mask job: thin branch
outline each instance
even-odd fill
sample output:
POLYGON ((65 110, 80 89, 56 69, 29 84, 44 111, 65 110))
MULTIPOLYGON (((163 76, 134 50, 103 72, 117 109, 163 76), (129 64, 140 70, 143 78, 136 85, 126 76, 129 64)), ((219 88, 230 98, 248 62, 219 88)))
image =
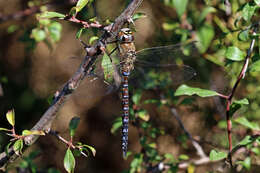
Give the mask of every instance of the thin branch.
MULTIPOLYGON (((114 39, 115 35, 118 33, 121 28, 131 17, 139 6, 143 0, 133 0, 123 12, 116 19, 114 23, 104 28, 105 32, 99 41, 93 46, 86 49, 87 54, 84 59, 77 71, 69 80, 64 86, 61 90, 56 92, 55 97, 52 104, 43 115, 39 121, 35 125, 31 130, 48 130, 51 126, 53 121, 56 117, 57 113, 65 102, 70 96, 73 91, 78 87, 81 82, 90 72, 93 64, 97 57, 103 53, 105 49, 106 43, 110 40, 114 39)), ((6 166, 8 162, 17 158, 18 156, 14 154, 13 147, 8 150, 8 155, 4 152, 0 154, 0 167, 6 166)), ((25 142, 27 145, 31 145, 37 140, 38 136, 32 135, 25 138, 25 142)))
POLYGON ((1 83, 0 84, 0 96, 3 96, 4 94, 3 89, 1 83))
MULTIPOLYGON (((230 94, 226 100, 226 116, 227 126, 227 130, 229 145, 229 151, 228 160, 231 166, 232 166, 232 153, 231 155, 232 149, 232 131, 231 133, 232 125, 230 111, 230 107, 232 103, 232 99, 238 86, 240 82, 245 76, 245 74, 247 70, 250 58, 253 51, 254 46, 255 42, 256 38, 252 39, 250 46, 247 52, 247 54, 245 59, 244 64, 238 77, 236 82, 233 87, 230 94)), ((258 25, 256 26, 254 26, 253 33, 253 35, 256 35, 256 31, 258 27, 258 25)))

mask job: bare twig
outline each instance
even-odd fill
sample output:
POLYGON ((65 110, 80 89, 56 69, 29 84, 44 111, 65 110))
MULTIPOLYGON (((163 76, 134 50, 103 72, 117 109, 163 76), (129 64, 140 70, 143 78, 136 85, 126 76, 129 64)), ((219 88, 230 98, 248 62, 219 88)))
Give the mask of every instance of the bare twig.
MULTIPOLYGON (((54 100, 52 104, 43 115, 39 121, 35 125, 31 130, 48 130, 51 126, 53 121, 56 117, 56 114, 65 102, 70 96, 71 93, 78 87, 80 83, 85 77, 85 76, 89 74, 92 68, 92 66, 97 57, 103 53, 107 42, 114 39, 120 29, 131 17, 139 6, 143 0, 133 0, 123 12, 116 19, 114 23, 104 28, 105 32, 106 31, 99 41, 93 46, 86 49, 87 54, 84 59, 77 71, 72 77, 64 86, 61 90, 56 92, 54 100)), ((8 154, 4 152, 0 154, 0 166, 3 167, 10 161, 19 157, 14 154, 13 146, 8 150, 8 154)), ((27 145, 31 145, 37 140, 38 136, 32 135, 25 138, 25 142, 27 145)))
POLYGON ((0 84, 0 96, 3 96, 4 94, 3 89, 1 83, 0 84))

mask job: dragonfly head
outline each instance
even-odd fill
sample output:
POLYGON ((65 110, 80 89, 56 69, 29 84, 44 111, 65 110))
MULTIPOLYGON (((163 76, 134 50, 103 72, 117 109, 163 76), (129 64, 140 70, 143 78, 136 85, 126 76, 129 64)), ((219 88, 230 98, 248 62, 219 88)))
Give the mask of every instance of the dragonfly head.
POLYGON ((134 37, 131 30, 128 28, 123 28, 119 31, 118 36, 118 38, 119 42, 124 43, 129 43, 134 41, 134 37))

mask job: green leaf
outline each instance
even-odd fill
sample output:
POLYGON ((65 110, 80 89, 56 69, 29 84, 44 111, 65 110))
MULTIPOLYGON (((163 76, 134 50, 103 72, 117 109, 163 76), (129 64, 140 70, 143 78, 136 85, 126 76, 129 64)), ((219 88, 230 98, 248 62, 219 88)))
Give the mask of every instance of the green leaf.
POLYGON ((244 138, 242 141, 240 141, 238 145, 247 145, 253 142, 254 141, 252 137, 248 135, 245 137, 244 138))
POLYGON ((166 22, 162 24, 163 29, 167 31, 170 31, 175 29, 179 27, 180 24, 177 22, 166 22))
POLYGON ((250 72, 260 72, 260 60, 255 61, 252 65, 251 63, 251 66, 249 68, 250 72))
POLYGON ((5 148, 5 152, 7 156, 9 156, 9 152, 8 151, 10 147, 13 142, 9 142, 5 148))
POLYGON ((235 118, 235 122, 240 124, 250 129, 255 130, 260 130, 260 128, 258 124, 253 122, 249 122, 246 117, 240 117, 236 119, 235 118))
POLYGON ((6 117, 10 125, 11 124, 13 126, 15 126, 15 113, 13 108, 12 110, 10 110, 6 113, 6 117))
POLYGON ((84 144, 86 145, 81 145, 91 151, 93 156, 97 155, 96 154, 96 152, 95 148, 89 145, 88 145, 84 144))
POLYGON ((241 108, 242 105, 248 105, 249 103, 247 99, 245 98, 243 99, 234 101, 231 105, 230 108, 230 115, 233 116, 233 115, 237 110, 241 108))
POLYGON ((40 15, 40 18, 48 18, 46 19, 53 18, 63 18, 66 16, 63 14, 55 12, 46 11, 40 15))
POLYGON ((15 155, 20 155, 22 153, 23 145, 23 140, 22 139, 18 139, 14 144, 13 146, 14 152, 17 154, 15 155))
POLYGON ((227 59, 235 61, 240 61, 244 59, 245 55, 245 53, 243 52, 238 48, 234 46, 231 46, 227 48, 225 55, 227 59))
POLYGON ((216 11, 216 9, 210 6, 209 6, 205 8, 204 8, 199 17, 198 22, 201 23, 206 17, 209 13, 217 12, 216 11))
POLYGON ((240 32, 239 31, 238 39, 241 41, 248 41, 250 37, 249 36, 249 30, 244 30, 240 32))
POLYGON ((181 154, 179 157, 180 160, 188 160, 189 158, 189 156, 184 154, 181 154))
POLYGON ((75 168, 75 159, 73 155, 73 154, 69 148, 68 148, 65 155, 64 160, 64 166, 65 170, 69 173, 73 173, 75 168))
POLYGON ((150 117, 147 111, 145 110, 140 110, 140 112, 139 110, 137 114, 138 116, 138 117, 144 121, 149 121, 150 117))
POLYGON ((62 25, 60 23, 56 22, 52 22, 48 27, 49 33, 50 31, 50 36, 54 42, 56 42, 60 40, 61 36, 62 25))
POLYGON ((181 18, 185 11, 188 3, 188 0, 173 0, 173 4, 175 8, 179 18, 181 18))
POLYGON ((227 153, 219 151, 213 150, 211 150, 210 155, 210 160, 213 161, 221 160, 227 157, 227 153))
POLYGON ((186 85, 182 85, 176 90, 175 95, 175 96, 188 95, 190 96, 195 94, 201 97, 206 97, 217 96, 218 94, 217 92, 210 90, 203 89, 190 87, 186 85))
POLYGON ((199 28, 197 35, 198 35, 198 41, 197 45, 200 52, 201 53, 207 52, 206 51, 212 42, 212 38, 213 39, 215 34, 214 29, 215 28, 208 24, 207 24, 203 25, 203 26, 199 28))
POLYGON ((79 39, 80 38, 82 33, 85 29, 86 28, 80 28, 76 34, 76 38, 79 39))
POLYGON ((89 44, 92 44, 94 41, 99 39, 100 38, 96 36, 92 36, 89 40, 89 44))
POLYGON ((136 13, 132 16, 132 20, 135 21, 141 18, 143 18, 147 16, 143 13, 138 12, 140 13, 136 13))
POLYGON ((250 170, 251 166, 251 158, 249 157, 248 156, 245 160, 236 162, 236 164, 240 164, 245 168, 248 170, 250 170))
POLYGON ((36 42, 39 42, 45 39, 46 37, 46 35, 45 31, 37 28, 36 28, 32 30, 31 37, 35 39, 36 42))
POLYGON ((110 131, 113 135, 122 125, 122 119, 123 118, 120 117, 116 118, 115 122, 114 120, 111 130, 110 131))
POLYGON ((242 16, 244 20, 249 21, 254 14, 255 10, 257 7, 257 6, 250 4, 252 3, 248 3, 243 7, 242 12, 242 16))
POLYGON ((134 104, 139 105, 142 95, 142 91, 141 90, 137 90, 136 93, 135 91, 133 97, 132 95, 132 100, 134 104))
POLYGON ((76 11, 77 13, 83 9, 87 4, 89 1, 90 0, 78 0, 78 1, 76 5, 76 11))
POLYGON ((10 25, 7 30, 8 33, 12 33, 19 29, 19 26, 12 24, 14 25, 10 25))
POLYGON ((0 128, 0 131, 11 131, 9 129, 5 128, 0 128))
POLYGON ((255 4, 260 5, 260 0, 254 0, 255 4))
POLYGON ((34 135, 45 135, 44 131, 32 130, 23 130, 22 133, 23 136, 34 135))
POLYGON ((75 132, 77 128, 80 121, 80 118, 78 117, 73 117, 70 122, 69 125, 70 135, 72 138, 75 134, 75 132))

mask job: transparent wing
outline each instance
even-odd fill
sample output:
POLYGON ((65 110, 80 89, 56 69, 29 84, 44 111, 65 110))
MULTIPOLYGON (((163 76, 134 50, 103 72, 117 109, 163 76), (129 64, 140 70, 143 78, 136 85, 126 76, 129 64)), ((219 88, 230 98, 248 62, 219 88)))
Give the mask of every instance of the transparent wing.
POLYGON ((138 52, 137 51, 137 56, 135 64, 135 69, 130 77, 134 79, 132 83, 135 85, 140 86, 146 88, 156 87, 160 86, 164 87, 167 85, 177 85, 186 81, 189 80, 196 75, 195 70, 189 66, 184 64, 187 60, 191 60, 196 54, 195 42, 192 42, 188 44, 179 44, 166 46, 156 47, 144 49, 138 52), (192 51, 192 56, 184 53, 188 53, 192 51))

